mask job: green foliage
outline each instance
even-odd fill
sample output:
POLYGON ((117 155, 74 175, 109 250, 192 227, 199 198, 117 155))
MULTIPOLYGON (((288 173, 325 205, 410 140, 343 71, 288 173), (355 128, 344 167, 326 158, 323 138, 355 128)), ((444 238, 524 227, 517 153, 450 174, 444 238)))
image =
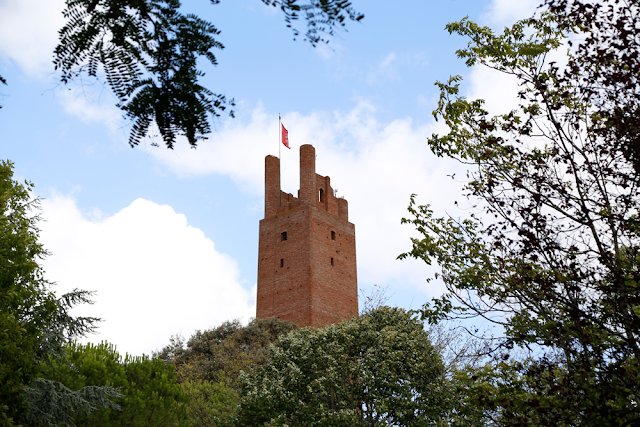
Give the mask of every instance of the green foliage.
POLYGON ((270 356, 270 345, 284 335, 298 328, 294 323, 273 318, 263 319, 254 319, 246 326, 242 326, 238 320, 227 322, 212 330, 198 331, 187 341, 186 348, 181 340, 172 338, 172 344, 164 348, 158 355, 162 359, 175 365, 180 382, 192 380, 204 380, 214 383, 225 383, 237 392, 240 390, 239 373, 252 365, 264 363, 270 356))
MULTIPOLYGON (((261 0, 265 4, 280 8, 285 16, 285 20, 288 28, 292 28, 294 35, 294 40, 299 34, 299 30, 293 27, 292 22, 299 19, 299 14, 303 13, 307 23, 307 31, 305 35, 305 40, 310 42, 314 47, 319 43, 327 43, 330 41, 324 38, 325 36, 333 36, 335 28, 344 29, 347 19, 352 20, 359 21, 363 19, 364 15, 354 10, 351 6, 351 2, 344 0, 310 0, 305 4, 299 4, 298 0, 261 0)), ((216 3, 220 0, 211 0, 216 3)))
POLYGON ((168 363, 175 366, 177 377, 189 398, 187 405, 187 424, 191 426, 220 426, 236 413, 241 385, 239 377, 241 372, 253 366, 264 364, 270 358, 270 346, 282 336, 298 328, 295 324, 272 317, 265 319, 254 319, 245 327, 237 320, 226 322, 212 330, 198 331, 187 341, 186 346, 180 337, 171 339, 171 344, 156 355, 168 363))
MULTIPOLYGON (((607 0, 599 2, 580 0, 545 0, 545 4, 558 19, 559 27, 570 31, 576 27, 585 36, 584 40, 575 45, 575 51, 569 61, 567 69, 572 71, 559 74, 559 84, 569 84, 572 73, 587 76, 570 93, 579 94, 581 99, 594 107, 590 132, 622 154, 633 166, 636 172, 640 172, 640 116, 639 112, 640 84, 636 77, 640 72, 640 27, 638 23, 638 3, 631 1, 615 1, 607 0)), ((567 45, 574 46, 570 39, 567 45)))
POLYGON ((13 418, 18 412, 27 409, 22 390, 37 376, 37 367, 34 363, 38 349, 38 336, 43 327, 48 325, 56 309, 54 296, 46 290, 38 262, 46 253, 39 241, 36 225, 39 217, 30 213, 37 207, 37 202, 30 197, 33 184, 27 182, 21 184, 13 180, 13 164, 8 161, 0 161, 0 168, 0 413, 13 418))
POLYGON ((177 382, 173 367, 156 358, 150 358, 146 356, 134 357, 127 354, 123 358, 111 344, 103 343, 97 345, 73 343, 67 347, 67 363, 53 363, 45 370, 44 377, 52 379, 72 390, 86 390, 98 386, 110 386, 118 389, 122 395, 117 401, 119 408, 110 408, 77 415, 74 423, 79 426, 172 426, 183 420, 185 416, 185 404, 187 397, 181 386, 177 382))
POLYGON ((238 426, 289 425, 319 426, 324 425, 340 426, 377 425, 433 425, 446 415, 448 404, 448 392, 441 360, 430 343, 420 321, 411 314, 397 308, 381 307, 352 320, 318 329, 306 328, 289 333, 273 345, 271 358, 262 365, 251 369, 242 376, 243 384, 239 413, 237 421, 238 426))
POLYGON ((122 395, 114 388, 110 386, 86 386, 76 390, 72 390, 60 382, 46 378, 38 377, 25 390, 25 396, 29 404, 29 411, 20 416, 20 422, 28 426, 67 426, 72 427, 76 425, 75 418, 91 413, 101 408, 111 408, 119 411, 119 406, 114 403, 122 395))
POLYGON ((37 239, 26 212, 30 185, 26 183, 27 188, 11 180, 13 173, 11 163, 3 161, 0 166, 0 206, 2 214, 0 218, 0 275, 1 304, 0 317, 0 331, 2 335, 0 342, 0 385, 1 407, 10 406, 10 415, 14 414, 21 401, 21 394, 24 383, 34 376, 32 365, 35 342, 35 336, 26 336, 27 329, 23 328, 18 317, 22 308, 22 301, 32 297, 36 292, 34 283, 15 283, 23 276, 28 276, 38 266, 31 258, 43 249, 36 244, 37 239))
POLYGON ((216 59, 211 50, 224 48, 214 37, 220 33, 213 25, 193 15, 179 14, 180 1, 176 0, 68 0, 64 15, 69 21, 60 31, 60 44, 56 47, 54 64, 62 73, 62 79, 65 83, 85 72, 90 76, 97 77, 100 65, 104 70, 107 82, 119 101, 119 106, 134 123, 129 143, 136 146, 146 134, 151 123, 155 122, 168 148, 172 148, 177 135, 183 134, 194 147, 210 130, 208 115, 218 116, 226 109, 227 101, 224 96, 215 94, 198 84, 197 79, 204 74, 196 68, 196 59, 202 55, 215 66, 216 59))
POLYGON ((637 70, 639 17, 637 4, 625 3, 585 18, 581 14, 594 8, 578 1, 547 1, 561 6, 516 24, 498 35, 465 19, 447 26, 448 30, 470 38, 469 47, 457 53, 470 65, 483 65, 515 77, 521 87, 517 109, 491 117, 482 100, 468 100, 458 94, 460 77, 451 77, 447 83, 437 83, 442 95, 433 116, 444 121, 450 129, 447 135, 432 135, 428 142, 435 155, 452 157, 471 167, 465 194, 476 209, 469 219, 435 218, 429 206, 418 206, 413 195, 409 208, 410 218, 402 221, 414 225, 422 236, 412 240, 412 250, 402 255, 437 263, 448 293, 423 307, 423 317, 434 323, 444 318, 478 316, 501 325, 506 333, 501 346, 506 352, 517 347, 530 355, 521 362, 495 363, 492 370, 470 376, 483 393, 475 393, 473 383, 468 388, 470 399, 491 412, 493 423, 514 425, 630 425, 640 420, 637 403, 640 398, 640 296, 638 212, 640 205, 637 189, 640 183, 630 133, 625 133, 627 145, 618 142, 621 124, 640 107, 640 92, 637 80, 622 72, 620 61, 637 70), (549 52, 559 46, 569 34, 594 30, 580 46, 569 50, 566 66, 547 61, 549 52), (618 95, 617 86, 628 89, 618 95), (624 114, 615 106, 624 104, 624 114), (613 33, 628 41, 623 43, 613 33))
MULTIPOLYGON (((33 397, 47 384, 35 378, 40 375, 40 365, 45 359, 62 357, 61 348, 67 340, 91 331, 96 320, 92 318, 74 318, 69 315, 70 308, 79 303, 88 302, 88 293, 76 290, 58 299, 50 290, 51 284, 45 280, 39 262, 47 253, 39 242, 37 224, 40 219, 37 213, 39 201, 31 196, 33 184, 27 182, 21 184, 13 180, 13 163, 4 160, 0 164, 0 337, 0 410, 6 422, 10 422, 9 418, 17 417, 19 421, 29 423, 30 417, 29 413, 35 410, 33 397)), ((73 407, 91 408, 93 403, 77 395, 73 407)), ((56 399, 69 403, 64 395, 54 395, 56 399)))
POLYGON ((216 383, 204 380, 183 381, 182 386, 189 399, 186 407, 187 415, 187 420, 185 425, 192 427, 210 427, 225 425, 225 421, 236 414, 236 408, 239 401, 239 396, 234 390, 222 382, 216 383))
POLYGON ((89 303, 90 292, 75 290, 58 298, 50 290, 52 284, 45 280, 39 262, 47 253, 38 240, 38 200, 32 197, 33 184, 27 182, 21 184, 13 180, 13 164, 8 161, 0 161, 0 170, 0 424, 11 425, 15 421, 27 425, 43 426, 52 425, 73 425, 71 419, 76 412, 89 412, 99 407, 113 406, 110 399, 119 396, 114 389, 107 387, 96 387, 72 391, 58 383, 42 376, 42 369, 53 361, 64 363, 64 345, 70 340, 92 331, 98 319, 87 317, 72 317, 69 313, 72 307, 81 303, 89 303))
POLYGON ((93 303, 89 298, 90 292, 79 290, 75 290, 55 300, 56 308, 45 327, 38 332, 38 347, 35 353, 34 363, 38 369, 38 377, 24 388, 24 398, 28 404, 28 410, 22 413, 18 418, 19 422, 28 426, 55 426, 59 425, 74 426, 74 419, 77 414, 87 414, 100 408, 108 408, 119 409, 114 400, 121 396, 116 389, 110 386, 89 386, 76 390, 72 390, 47 375, 53 364, 67 365, 69 362, 66 356, 65 346, 75 338, 83 336, 95 329, 95 323, 100 319, 88 317, 71 317, 70 310, 75 306, 81 303, 93 303))
MULTIPOLYGON (((204 56, 213 66, 218 64, 212 50, 225 48, 216 38, 220 31, 210 23, 192 14, 182 15, 179 10, 181 5, 180 0, 66 0, 67 8, 63 13, 68 22, 60 31, 60 41, 55 50, 54 66, 62 72, 62 81, 66 83, 84 74, 97 78, 103 70, 108 85, 119 100, 118 106, 133 123, 129 141, 131 146, 138 145, 154 122, 168 149, 173 147, 178 135, 185 136, 193 148, 212 131, 208 116, 218 117, 229 107, 236 106, 233 101, 200 85, 198 81, 204 74, 197 66, 197 59, 204 56)), ((359 21, 364 16, 352 10, 350 2, 343 0, 309 0, 304 5, 295 0, 262 0, 265 4, 279 7, 284 13, 287 26, 292 28, 296 37, 299 33, 292 25, 302 12, 308 23, 306 38, 312 45, 326 41, 322 35, 333 35, 334 28, 344 28, 346 19, 359 21)), ((216 5, 220 0, 211 0, 216 5)))

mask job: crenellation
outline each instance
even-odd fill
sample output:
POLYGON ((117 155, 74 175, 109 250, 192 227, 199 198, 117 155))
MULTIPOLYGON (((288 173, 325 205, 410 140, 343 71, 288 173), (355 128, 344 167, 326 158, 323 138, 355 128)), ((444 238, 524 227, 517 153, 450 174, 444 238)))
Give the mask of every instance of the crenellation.
POLYGON ((265 218, 266 218, 276 215, 278 207, 280 203, 281 184, 280 179, 280 159, 270 155, 265 157, 265 218))
POLYGON ((330 177, 316 174, 316 192, 318 195, 317 202, 317 206, 335 215, 338 215, 338 210, 336 200, 333 189, 330 184, 330 177))
POLYGON ((347 221, 348 221, 348 203, 346 199, 342 198, 338 198, 336 199, 338 211, 338 216, 343 219, 347 221))
POLYGON ((277 209, 277 214, 280 215, 280 214, 296 208, 300 205, 300 200, 292 195, 283 191, 281 193, 280 204, 277 209))
POLYGON ((315 160, 315 150, 313 146, 309 145, 302 145, 300 148, 300 183, 299 198, 302 203, 309 204, 316 198, 316 192, 317 188, 316 183, 315 160))

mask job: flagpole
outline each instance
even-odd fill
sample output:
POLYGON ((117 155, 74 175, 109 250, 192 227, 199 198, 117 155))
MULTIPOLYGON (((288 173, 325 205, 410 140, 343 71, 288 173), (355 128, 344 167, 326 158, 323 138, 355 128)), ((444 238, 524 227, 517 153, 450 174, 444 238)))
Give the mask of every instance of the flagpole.
POLYGON ((279 139, 278 143, 279 151, 279 160, 281 157, 281 146, 280 148, 281 142, 281 118, 279 113, 279 123, 278 127, 279 139))

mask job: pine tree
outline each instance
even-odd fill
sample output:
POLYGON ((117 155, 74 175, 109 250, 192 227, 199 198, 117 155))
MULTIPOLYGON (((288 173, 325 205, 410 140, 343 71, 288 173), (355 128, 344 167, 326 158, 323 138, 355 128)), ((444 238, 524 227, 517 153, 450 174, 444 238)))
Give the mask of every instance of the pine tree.
POLYGON ((73 391, 43 376, 43 368, 52 362, 65 363, 64 346, 73 339, 93 331, 99 319, 91 317, 72 317, 69 310, 77 304, 90 302, 90 292, 77 289, 58 298, 51 289, 53 284, 45 279, 40 262, 48 253, 39 242, 39 199, 32 197, 33 184, 29 182, 22 184, 13 179, 13 164, 9 161, 0 161, 0 425, 12 425, 17 422, 27 426, 73 425, 73 415, 79 412, 88 413, 99 407, 117 407, 111 400, 120 396, 117 390, 111 387, 93 387, 73 391))

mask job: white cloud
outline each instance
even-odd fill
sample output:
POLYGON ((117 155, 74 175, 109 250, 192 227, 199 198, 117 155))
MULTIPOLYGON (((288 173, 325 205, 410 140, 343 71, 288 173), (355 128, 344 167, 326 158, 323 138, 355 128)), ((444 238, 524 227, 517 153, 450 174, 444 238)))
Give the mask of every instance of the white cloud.
POLYGON ((186 217, 169 208, 140 198, 116 214, 101 221, 91 221, 80 212, 72 198, 56 195, 43 203, 45 221, 41 224, 42 228, 41 241, 53 254, 43 262, 48 279, 58 282, 57 292, 65 292, 75 288, 97 291, 94 305, 79 307, 74 314, 100 317, 104 320, 100 325, 99 334, 88 336, 87 341, 107 340, 117 345, 120 353, 147 354, 168 344, 170 335, 181 333, 188 337, 196 330, 215 326, 223 321, 238 318, 245 320, 255 315, 254 291, 246 291, 239 282, 239 271, 235 260, 217 251, 213 243, 198 229, 188 226, 186 217))
POLYGON ((397 67, 397 59, 396 54, 392 52, 386 56, 383 60, 369 71, 366 78, 367 83, 372 84, 377 83, 381 78, 390 79, 394 79, 398 78, 397 67))
POLYGON ((241 187, 255 194, 260 194, 263 181, 258 172, 263 166, 265 153, 276 153, 278 140, 277 116, 269 116, 260 104, 252 113, 248 121, 241 118, 226 120, 218 131, 210 135, 210 140, 200 142, 197 149, 191 149, 184 138, 179 138, 175 150, 157 149, 151 151, 154 156, 179 176, 204 175, 214 173, 228 175, 241 187))
MULTIPOLYGON (((434 132, 445 130, 439 125, 415 125, 410 118, 399 119, 387 124, 377 122, 375 107, 361 100, 350 112, 316 112, 305 116, 298 113, 285 114, 282 119, 289 132, 292 149, 282 148, 282 189, 296 195, 299 187, 299 145, 310 143, 316 147, 317 159, 317 173, 330 176, 333 187, 349 201, 350 219, 356 226, 359 284, 366 286, 376 283, 383 285, 390 283, 401 284, 419 295, 416 300, 419 305, 430 295, 440 294, 441 289, 437 287, 426 288, 427 268, 424 263, 396 260, 397 255, 410 249, 410 236, 415 234, 413 227, 400 225, 400 219, 407 214, 406 208, 412 193, 419 193, 421 203, 433 204, 441 215, 453 207, 453 201, 460 198, 460 184, 448 178, 447 174, 458 171, 458 177, 463 175, 461 167, 449 160, 437 158, 428 149, 426 138, 434 132)), ((264 156, 278 153, 277 115, 267 113, 262 106, 258 106, 247 121, 238 120, 228 121, 210 141, 201 144, 197 150, 189 149, 183 140, 174 151, 160 149, 152 151, 152 155, 176 174, 183 176, 222 174, 230 176, 245 190, 257 195, 264 195, 264 156)))
POLYGON ((519 20, 531 17, 537 9, 540 4, 540 0, 493 0, 488 8, 487 12, 481 16, 481 21, 494 26, 501 26, 510 25, 519 20))
POLYGON ((122 116, 122 112, 115 107, 117 100, 107 88, 102 87, 100 83, 94 80, 91 85, 78 86, 73 89, 70 88, 57 92, 60 97, 60 103, 66 112, 79 118, 86 123, 98 123, 103 124, 113 132, 123 128, 125 122, 122 116))
POLYGON ((514 76, 502 73, 493 69, 480 65, 474 67, 469 77, 470 85, 468 96, 469 100, 481 99, 485 100, 484 108, 491 114, 505 114, 512 110, 517 108, 519 104, 518 92, 523 89, 519 84, 518 80, 514 76))
POLYGON ((392 51, 380 64, 380 68, 383 69, 389 69, 392 65, 393 63, 396 59, 396 55, 392 51))
POLYGON ((65 0, 0 0, 0 57, 14 61, 29 75, 39 77, 53 71, 52 58, 54 49, 57 43, 58 31, 64 24, 64 18, 61 13, 65 4, 65 0))
POLYGON ((323 43, 319 44, 315 47, 314 52, 319 55, 322 59, 326 61, 331 60, 336 60, 339 62, 342 57, 347 51, 343 45, 334 39, 328 44, 323 43))

